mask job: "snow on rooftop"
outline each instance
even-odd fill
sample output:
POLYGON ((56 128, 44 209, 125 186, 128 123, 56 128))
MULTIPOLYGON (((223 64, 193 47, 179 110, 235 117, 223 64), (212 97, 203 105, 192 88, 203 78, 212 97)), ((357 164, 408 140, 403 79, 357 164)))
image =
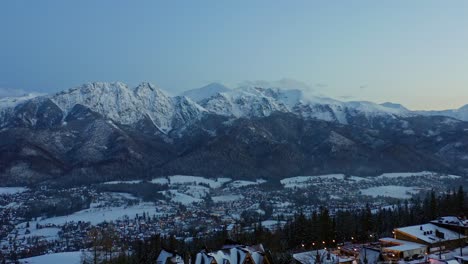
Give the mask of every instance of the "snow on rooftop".
POLYGON ((463 226, 467 227, 468 225, 468 220, 459 218, 460 217, 452 216, 447 216, 443 217, 440 217, 437 219, 430 222, 436 224, 438 223, 448 225, 463 226))
POLYGON ((384 249, 386 249, 394 251, 405 251, 419 249, 428 247, 425 245, 408 241, 396 239, 388 237, 385 237, 385 238, 378 239, 383 243, 387 242, 388 243, 397 244, 394 246, 384 247, 384 249))
POLYGON ((182 257, 178 254, 172 253, 174 252, 169 252, 163 249, 159 254, 157 259, 156 262, 157 263, 167 263, 167 261, 168 259, 173 260, 169 263, 181 264, 185 263, 184 262, 182 257))
POLYGON ((440 241, 455 240, 461 238, 465 238, 465 236, 453 231, 435 225, 430 223, 427 224, 404 227, 394 229, 398 232, 402 232, 417 238, 428 243, 435 243, 440 241), (444 238, 439 238, 441 237, 436 236, 436 233, 440 233, 443 234, 444 238))
POLYGON ((215 259, 217 263, 244 263, 249 254, 253 260, 253 264, 259 264, 263 263, 264 255, 265 251, 262 245, 260 244, 252 246, 236 245, 224 245, 223 249, 208 253, 202 252, 198 253, 196 259, 196 264, 207 263, 211 263, 211 261, 206 262, 207 260, 215 259), (205 262, 202 261, 204 258, 205 262))
POLYGON ((293 258, 300 263, 305 264, 316 264, 316 260, 317 252, 320 257, 320 263, 327 264, 334 264, 338 261, 335 260, 341 261, 343 259, 341 259, 337 256, 325 250, 321 249, 321 250, 303 252, 299 253, 293 254, 293 258))

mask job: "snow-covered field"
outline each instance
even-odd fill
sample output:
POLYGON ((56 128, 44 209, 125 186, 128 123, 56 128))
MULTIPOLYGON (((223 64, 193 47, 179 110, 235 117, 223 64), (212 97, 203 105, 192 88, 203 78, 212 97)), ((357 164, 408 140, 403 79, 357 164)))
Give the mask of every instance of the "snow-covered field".
POLYGON ((462 176, 454 175, 443 175, 438 178, 443 179, 460 179, 461 177, 462 176))
POLYGON ((351 176, 347 179, 350 181, 358 182, 365 181, 370 181, 371 179, 363 177, 355 176, 351 176))
POLYGON ((28 189, 24 187, 0 187, 0 195, 10 195, 27 191, 28 189))
POLYGON ((266 228, 270 230, 276 230, 278 228, 284 227, 284 226, 286 223, 286 221, 268 220, 266 220, 261 222, 262 227, 266 228))
POLYGON ((372 187, 365 189, 361 189, 360 191, 362 195, 370 196, 375 197, 381 196, 386 197, 398 198, 403 199, 410 199, 413 194, 417 194, 419 192, 419 188, 415 187, 410 187, 391 185, 387 185, 389 186, 384 186, 372 187))
POLYGON ((391 173, 385 173, 376 177, 377 179, 388 178, 397 178, 416 177, 422 177, 435 174, 432 172, 427 171, 423 171, 421 172, 409 172, 391 173))
POLYGON ((168 191, 164 191, 163 194, 169 197, 170 197, 171 201, 176 203, 180 203, 184 205, 187 205, 200 202, 204 201, 202 199, 193 197, 193 196, 178 192, 179 191, 174 190, 170 190, 168 191))
POLYGON ((159 177, 161 178, 156 178, 151 180, 151 183, 163 185, 165 185, 169 184, 169 180, 167 178, 159 177))
POLYGON ((228 184, 227 185, 228 188, 238 188, 253 185, 258 185, 266 182, 267 181, 262 179, 258 179, 255 181, 237 180, 232 182, 228 184))
POLYGON ((137 184, 143 182, 140 180, 132 180, 130 181, 113 181, 105 182, 102 184, 137 184))
POLYGON ((172 186, 175 185, 193 185, 203 183, 201 184, 206 184, 212 188, 219 188, 224 184, 233 180, 229 178, 220 178, 212 179, 206 178, 199 176, 175 175, 172 175, 174 176, 169 176, 168 179, 163 177, 156 178, 151 181, 152 183, 166 184, 166 183, 172 186))
MULTIPOLYGON (((128 206, 112 207, 97 207, 84 210, 76 212, 72 214, 65 216, 53 217, 40 220, 36 221, 31 221, 29 226, 35 226, 37 222, 42 225, 51 224, 62 225, 68 222, 74 221, 75 222, 79 221, 90 222, 93 224, 97 224, 106 221, 113 221, 124 218, 126 216, 131 217, 129 218, 135 217, 136 214, 142 215, 144 212, 151 216, 155 215, 157 216, 162 215, 168 213, 161 210, 161 211, 152 203, 140 203, 137 205, 128 206)), ((24 228, 26 223, 21 223, 18 227, 24 228)))
POLYGON ((327 174, 327 175, 305 176, 299 176, 288 178, 286 178, 280 181, 282 185, 286 188, 301 188, 306 187, 313 184, 323 182, 321 181, 340 180, 344 180, 345 175, 343 174, 327 174))
POLYGON ((55 227, 48 228, 36 229, 36 228, 35 224, 34 226, 29 226, 31 227, 27 229, 31 232, 29 234, 25 234, 26 229, 23 229, 19 231, 18 238, 16 239, 21 239, 26 238, 24 239, 35 237, 40 237, 48 241, 53 241, 59 239, 58 232, 62 229, 58 228, 53 228, 55 227))
POLYGON ((235 194, 226 194, 228 195, 214 196, 213 195, 212 200, 215 202, 230 202, 239 200, 244 198, 244 196, 235 194))
POLYGON ((73 252, 67 252, 48 254, 29 258, 23 259, 20 260, 20 263, 25 264, 80 264, 81 262, 82 251, 75 251, 73 252))
POLYGON ((369 176, 365 177, 355 176, 346 176, 343 174, 333 174, 310 176, 299 176, 287 178, 283 179, 280 181, 284 188, 305 188, 309 186, 321 184, 326 182, 331 183, 338 181, 344 181, 360 183, 371 183, 374 181, 402 179, 413 177, 435 177, 441 179, 460 179, 462 176, 452 175, 447 175, 439 174, 434 172, 426 171, 419 172, 408 172, 390 173, 386 173, 376 176, 369 176))
POLYGON ((196 198, 204 198, 208 194, 210 193, 210 189, 207 187, 199 185, 192 185, 186 187, 184 193, 196 198))

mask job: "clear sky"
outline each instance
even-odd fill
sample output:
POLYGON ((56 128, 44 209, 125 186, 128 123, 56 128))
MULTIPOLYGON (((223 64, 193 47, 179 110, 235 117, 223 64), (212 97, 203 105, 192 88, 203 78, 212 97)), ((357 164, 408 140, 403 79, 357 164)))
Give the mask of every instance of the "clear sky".
POLYGON ((22 90, 26 91, 53 92, 91 81, 121 81, 134 85, 142 81, 149 81, 172 93, 201 86, 214 81, 234 86, 246 80, 275 80, 289 77, 307 83, 320 93, 341 99, 399 102, 413 109, 432 109, 455 108, 468 103, 468 1, 396 1, 351 1, 273 0, 154 1, 82 0, 78 1, 58 0, 1 0, 0 5, 0 90, 7 91, 22 90))

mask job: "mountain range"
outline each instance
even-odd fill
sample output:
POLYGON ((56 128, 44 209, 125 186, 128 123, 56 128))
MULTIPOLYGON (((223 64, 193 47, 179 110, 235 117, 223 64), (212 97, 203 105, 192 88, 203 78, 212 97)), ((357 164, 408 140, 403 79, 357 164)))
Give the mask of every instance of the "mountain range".
POLYGON ((456 110, 434 111, 412 111, 399 104, 391 103, 378 104, 364 101, 345 102, 321 96, 309 96, 299 89, 287 89, 246 85, 233 90, 215 83, 174 96, 149 83, 142 83, 134 88, 120 82, 110 83, 96 82, 86 84, 54 94, 41 96, 28 95, 23 97, 0 99, 0 180, 8 185, 45 183, 64 184, 85 184, 102 181, 150 178, 164 175, 181 174, 211 176, 226 176, 242 179, 262 177, 275 180, 289 176, 340 173, 355 175, 374 175, 385 172, 417 171, 428 170, 465 175, 468 167, 468 105, 456 110))

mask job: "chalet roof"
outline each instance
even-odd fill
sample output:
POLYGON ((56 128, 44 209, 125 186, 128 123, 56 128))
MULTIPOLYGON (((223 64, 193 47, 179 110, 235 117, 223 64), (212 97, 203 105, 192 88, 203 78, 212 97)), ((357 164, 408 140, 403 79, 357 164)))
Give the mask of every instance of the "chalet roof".
POLYGON ((428 224, 418 225, 398 228, 394 230, 417 238, 421 240, 431 244, 439 242, 439 241, 456 240, 460 238, 466 238, 458 233, 448 229, 434 225, 430 223, 428 224))
POLYGON ((195 264, 208 264, 215 260, 219 264, 223 264, 227 263, 234 264, 239 264, 243 263, 249 254, 252 258, 255 264, 259 264, 263 263, 264 254, 264 250, 262 245, 251 246, 235 245, 225 245, 222 249, 215 251, 209 253, 204 251, 200 252, 196 255, 196 259, 195 264))
POLYGON ((351 260, 346 258, 342 258, 323 249, 319 250, 315 250, 304 252, 293 254, 293 258, 297 261, 303 264, 315 264, 317 260, 316 261, 317 252, 320 257, 320 263, 327 264, 327 263, 332 264, 336 264, 338 259, 338 262, 348 262, 351 260))
POLYGON ((366 258, 367 259, 367 263, 370 264, 378 263, 381 258, 381 254, 380 250, 375 249, 366 247, 362 247, 359 253, 359 256, 361 263, 365 263, 364 259, 366 258))
POLYGON ((468 220, 459 218, 460 217, 452 216, 447 216, 443 217, 440 217, 435 220, 429 221, 432 223, 437 225, 438 224, 449 225, 453 226, 457 226, 461 227, 468 228, 468 220))
POLYGON ((384 249, 386 249, 394 251, 406 251, 424 248, 428 247, 427 246, 422 244, 392 238, 388 237, 379 239, 382 243, 390 243, 395 244, 394 246, 384 247, 384 249))
POLYGON ((159 264, 166 264, 167 260, 169 259, 171 263, 178 264, 184 264, 183 258, 179 255, 174 252, 168 250, 162 249, 157 259, 156 263, 159 264))

